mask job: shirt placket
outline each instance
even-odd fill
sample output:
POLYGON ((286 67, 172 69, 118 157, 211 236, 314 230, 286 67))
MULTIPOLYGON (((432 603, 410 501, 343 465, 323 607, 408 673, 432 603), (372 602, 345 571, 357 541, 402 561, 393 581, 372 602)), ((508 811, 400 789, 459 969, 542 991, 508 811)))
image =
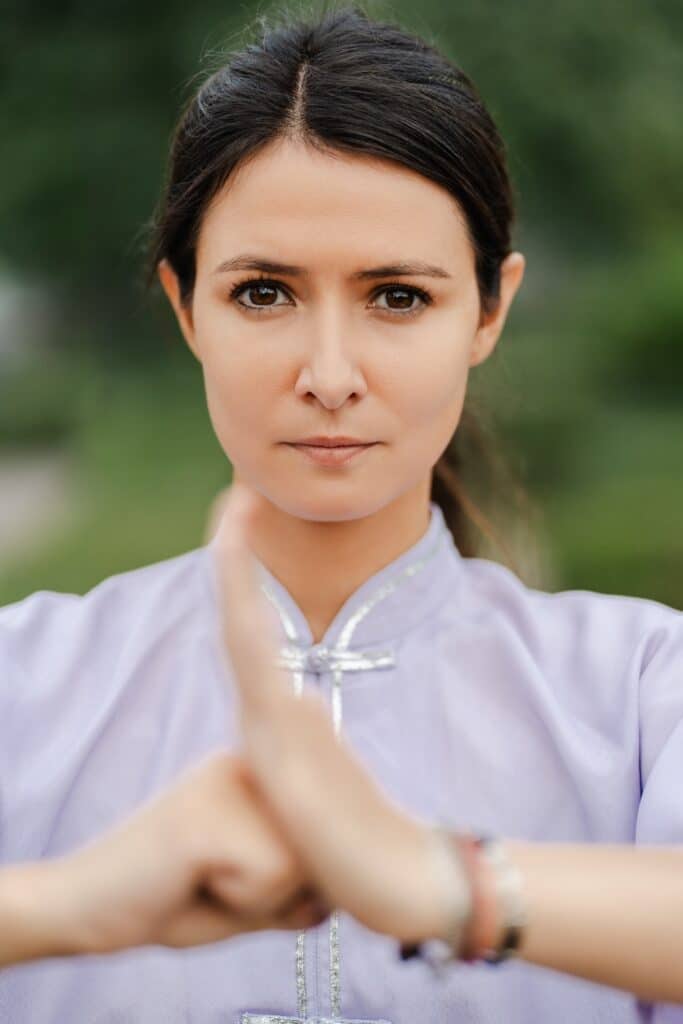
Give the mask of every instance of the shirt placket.
MULTIPOLYGON (((276 659, 277 665, 290 671, 295 694, 300 697, 304 691, 304 674, 309 673, 319 677, 329 673, 331 684, 330 704, 335 735, 340 733, 343 718, 342 685, 344 673, 363 672, 395 668, 395 650, 388 645, 360 650, 351 650, 350 645, 356 630, 365 617, 379 604, 416 574, 437 554, 440 544, 436 543, 425 556, 406 567, 403 571, 383 585, 352 613, 344 624, 334 645, 318 643, 304 648, 291 615, 267 582, 261 584, 262 591, 277 611, 286 639, 276 659)), ((341 958, 339 944, 339 914, 334 909, 329 918, 329 1016, 309 1016, 309 1002, 306 980, 306 930, 299 931, 296 938, 295 967, 297 1017, 246 1012, 242 1016, 242 1024, 392 1024, 384 1019, 350 1019, 341 1017, 341 958)))

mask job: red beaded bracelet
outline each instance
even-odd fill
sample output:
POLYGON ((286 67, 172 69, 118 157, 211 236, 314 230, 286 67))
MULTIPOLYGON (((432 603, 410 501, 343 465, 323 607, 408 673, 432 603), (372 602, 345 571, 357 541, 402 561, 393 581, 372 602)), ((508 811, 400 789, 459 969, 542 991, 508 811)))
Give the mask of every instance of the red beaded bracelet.
POLYGON ((504 930, 498 944, 493 947, 480 950, 478 958, 489 964, 498 965, 513 955, 520 945, 527 920, 527 915, 523 892, 522 879, 518 868, 510 862, 501 842, 491 837, 479 836, 476 841, 482 855, 495 873, 496 893, 494 900, 500 911, 504 930))
POLYGON ((459 959, 471 963, 481 959, 483 949, 489 949, 488 937, 496 935, 497 911, 495 901, 495 894, 487 884, 480 853, 480 838, 466 833, 453 833, 452 838, 459 847, 467 867, 473 902, 473 910, 465 934, 465 939, 459 959))
POLYGON ((448 837, 454 845, 459 865, 465 868, 471 897, 471 909, 467 919, 459 949, 443 949, 444 943, 438 939, 416 944, 403 943, 400 947, 400 957, 404 960, 419 956, 436 968, 455 958, 468 963, 481 962, 496 965, 509 958, 518 947, 526 917, 520 895, 519 872, 507 862, 499 842, 490 837, 460 832, 448 832, 448 837), (504 932, 500 944, 496 946, 496 937, 500 931, 499 916, 504 920, 504 932), (491 877, 484 864, 494 871, 495 887, 486 880, 491 877))

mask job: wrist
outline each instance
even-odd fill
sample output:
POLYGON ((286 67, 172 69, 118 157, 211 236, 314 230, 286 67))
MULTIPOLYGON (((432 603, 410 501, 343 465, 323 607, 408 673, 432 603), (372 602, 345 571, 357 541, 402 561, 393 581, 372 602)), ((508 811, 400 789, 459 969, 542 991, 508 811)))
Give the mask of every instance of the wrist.
POLYGON ((10 864, 0 870, 0 964, 17 963, 44 958, 75 955, 87 951, 80 937, 75 914, 71 914, 63 882, 61 860, 47 860, 37 862, 10 864))
POLYGON ((475 841, 480 857, 480 877, 493 878, 493 892, 489 892, 490 924, 493 943, 476 951, 474 955, 496 965, 519 951, 522 944, 528 916, 527 899, 524 880, 518 866, 510 858, 506 843, 492 837, 478 836, 475 841))
POLYGON ((437 939, 437 952, 425 938, 401 943, 401 958, 406 959, 419 954, 436 966, 454 958, 469 962, 482 960, 497 965, 520 949, 526 924, 527 909, 523 882, 518 868, 509 858, 505 845, 493 838, 449 831, 440 825, 430 830, 439 843, 432 848, 441 854, 433 863, 433 880, 440 879, 441 909, 435 916, 428 939, 437 939))
POLYGON ((433 940, 446 944, 453 949, 463 949, 468 940, 474 909, 474 890, 472 882, 472 866, 460 845, 459 838, 432 824, 420 825, 420 854, 419 868, 414 871, 415 880, 418 887, 414 899, 413 919, 415 926, 410 936, 400 936, 403 946, 413 946, 433 940))
POLYGON ((483 855, 475 837, 468 833, 451 833, 451 840, 458 848, 466 864, 472 892, 472 910, 466 931, 461 955, 464 960, 471 962, 480 958, 485 951, 498 948, 504 933, 504 924, 494 870, 489 862, 483 855))
POLYGON ((395 929, 394 934, 403 943, 416 944, 439 936, 446 931, 448 924, 447 916, 444 910, 444 880, 435 869, 433 826, 417 822, 409 818, 406 822, 409 840, 404 841, 403 848, 411 854, 402 869, 405 885, 404 913, 401 930, 395 929))

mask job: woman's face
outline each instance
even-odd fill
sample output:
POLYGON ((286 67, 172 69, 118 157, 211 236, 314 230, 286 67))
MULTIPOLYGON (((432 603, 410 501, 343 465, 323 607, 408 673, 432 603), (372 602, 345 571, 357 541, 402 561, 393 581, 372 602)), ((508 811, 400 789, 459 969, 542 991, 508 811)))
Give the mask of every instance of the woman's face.
POLYGON ((414 488, 423 487, 453 434, 461 415, 470 367, 483 361, 491 353, 524 270, 523 256, 514 252, 504 264, 500 306, 493 317, 481 322, 472 246, 455 202, 447 192, 411 170, 375 158, 322 154, 297 142, 283 141, 270 145, 235 173, 205 213, 198 240, 195 290, 191 307, 180 307, 176 276, 164 260, 158 271, 186 339, 203 368, 209 413, 219 441, 238 476, 285 512, 304 519, 320 521, 355 519, 372 514, 414 488), (317 436, 349 436, 371 444, 342 465, 323 466, 291 443, 317 436), (261 263, 287 266, 258 268, 261 263))

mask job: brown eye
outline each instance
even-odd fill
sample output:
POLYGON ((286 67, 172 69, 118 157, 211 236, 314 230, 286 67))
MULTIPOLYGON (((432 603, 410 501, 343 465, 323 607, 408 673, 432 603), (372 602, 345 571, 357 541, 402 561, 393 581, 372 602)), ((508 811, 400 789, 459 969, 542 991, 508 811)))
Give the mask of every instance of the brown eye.
POLYGON ((279 289, 271 285, 263 285, 253 286, 248 287, 242 294, 247 294, 252 302, 256 305, 270 305, 274 304, 275 296, 279 289))
MULTIPOLYGON (((293 304, 288 300, 283 303, 275 301, 278 293, 287 294, 283 286, 271 279, 253 278, 236 284, 230 294, 230 299, 246 310, 258 312, 293 304), (248 301, 241 300, 243 295, 248 296, 248 301)), ((419 312, 433 301, 431 295, 422 289, 411 286, 396 285, 382 287, 375 295, 374 302, 380 297, 391 296, 390 304, 378 307, 386 311, 393 312, 405 317, 419 312), (419 300, 415 305, 414 299, 419 300)))
POLYGON ((392 289, 385 293, 388 298, 393 295, 395 300, 397 296, 398 298, 397 304, 390 303, 391 308, 395 308, 402 309, 411 308, 414 297, 414 294, 404 289, 392 289))
POLYGON ((283 288, 273 282, 257 279, 237 284, 231 292, 230 298, 246 309, 255 311, 278 307, 289 303, 277 303, 275 299, 278 292, 284 293, 283 288), (247 295, 250 300, 246 302, 242 301, 242 295, 247 295))
POLYGON ((378 307, 385 309, 401 313, 405 315, 418 312, 422 307, 429 304, 431 297, 425 292, 420 289, 409 287, 399 286, 385 287, 376 297, 393 297, 388 305, 378 307), (412 304, 415 299, 419 300, 417 304, 412 304))

